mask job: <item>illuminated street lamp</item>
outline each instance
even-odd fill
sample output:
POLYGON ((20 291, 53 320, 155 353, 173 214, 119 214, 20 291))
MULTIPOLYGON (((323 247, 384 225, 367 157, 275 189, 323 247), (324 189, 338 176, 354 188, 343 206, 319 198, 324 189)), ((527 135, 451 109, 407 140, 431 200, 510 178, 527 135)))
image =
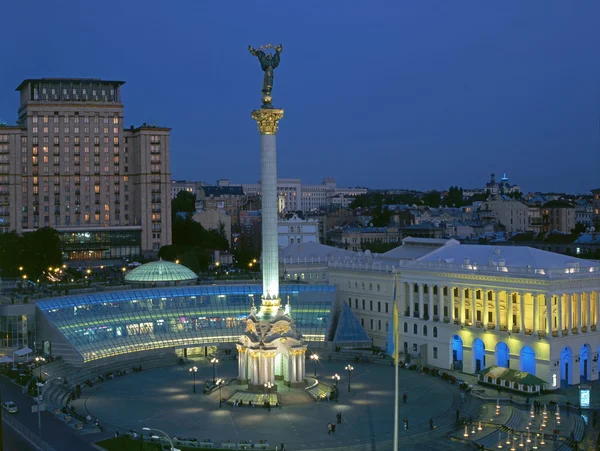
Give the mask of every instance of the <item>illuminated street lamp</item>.
POLYGON ((332 376, 332 380, 334 381, 336 390, 337 390, 338 385, 338 381, 342 378, 337 373, 332 376))
POLYGON ((18 270, 19 268, 19 271, 23 271, 24 267, 23 269, 23 266, 19 266, 18 270))
POLYGON ((213 357, 210 362, 211 362, 213 370, 213 383, 215 383, 216 376, 215 373, 215 367, 219 362, 219 360, 215 357, 213 357))
POLYGON ((348 371, 348 392, 352 391, 351 390, 351 373, 354 369, 353 366, 349 365, 348 364, 345 368, 346 371, 348 371))
POLYGON ((122 272, 124 273, 126 271, 126 267, 122 267, 122 272))
POLYGON ((47 360, 44 357, 38 356, 34 358, 36 359, 35 360, 39 365, 39 377, 40 383, 42 380, 42 369, 41 365, 47 360))
POLYGON ((161 430, 153 428, 143 427, 142 429, 145 431, 155 431, 160 433, 165 436, 168 441, 170 445, 170 450, 173 451, 179 451, 174 447, 173 442, 169 435, 165 432, 161 430))
POLYGON ((178 260, 177 258, 175 261, 176 264, 179 264, 180 262, 179 258, 178 260))
POLYGON ((314 363, 314 376, 316 379, 317 375, 317 364, 319 360, 319 356, 315 353, 313 353, 310 357, 310 358, 314 363))
POLYGON ((222 379, 218 379, 215 383, 219 388, 219 408, 223 407, 222 406, 222 386, 224 382, 224 380, 222 379))
POLYGON ((191 368, 189 368, 189 372, 193 375, 193 393, 196 393, 196 380, 195 382, 196 377, 196 373, 198 370, 199 369, 195 366, 191 368))
POLYGON ((271 389, 274 385, 270 381, 266 383, 265 382, 264 387, 267 389, 268 395, 267 401, 268 411, 271 411, 270 401, 270 397, 271 389))

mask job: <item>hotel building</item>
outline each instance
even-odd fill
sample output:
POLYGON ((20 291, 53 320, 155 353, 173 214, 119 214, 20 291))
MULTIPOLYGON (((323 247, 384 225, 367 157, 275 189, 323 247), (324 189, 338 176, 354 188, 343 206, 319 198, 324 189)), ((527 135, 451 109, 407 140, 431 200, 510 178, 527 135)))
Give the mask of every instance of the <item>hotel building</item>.
POLYGON ((85 260, 132 257, 140 254, 156 255, 160 247, 171 243, 170 182, 170 128, 145 125, 125 129, 123 125, 123 104, 121 100, 121 87, 124 82, 93 79, 44 78, 24 80, 17 88, 20 94, 20 107, 18 111, 18 125, 0 127, 0 232, 14 231, 24 233, 43 227, 52 227, 58 230, 65 260, 85 260))

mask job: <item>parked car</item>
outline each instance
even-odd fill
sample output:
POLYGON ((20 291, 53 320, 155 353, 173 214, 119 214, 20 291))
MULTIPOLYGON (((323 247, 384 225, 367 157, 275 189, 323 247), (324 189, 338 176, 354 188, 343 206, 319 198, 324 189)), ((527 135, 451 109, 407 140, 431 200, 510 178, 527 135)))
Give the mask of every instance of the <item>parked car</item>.
POLYGON ((18 412, 18 408, 16 404, 14 402, 10 401, 2 403, 2 408, 9 413, 16 413, 18 412))

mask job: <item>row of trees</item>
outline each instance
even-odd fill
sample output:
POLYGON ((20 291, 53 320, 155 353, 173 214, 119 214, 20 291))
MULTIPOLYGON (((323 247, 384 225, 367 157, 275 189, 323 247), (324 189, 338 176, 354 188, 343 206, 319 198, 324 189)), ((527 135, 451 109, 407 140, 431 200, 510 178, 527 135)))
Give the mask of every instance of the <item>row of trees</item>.
POLYGON ((56 267, 62 265, 62 255, 60 247, 60 239, 56 230, 52 228, 47 227, 28 233, 20 235, 13 231, 8 233, 0 234, 0 270, 3 277, 20 277, 27 276, 28 279, 36 279, 40 277, 43 271, 50 267, 56 267))
MULTIPOLYGON (((420 196, 418 193, 390 194, 386 194, 379 192, 370 192, 356 197, 350 205, 350 209, 365 208, 375 208, 375 213, 379 209, 380 212, 388 209, 380 208, 386 205, 408 204, 406 205, 428 206, 433 208, 437 208, 441 206, 452 207, 459 207, 472 204, 473 202, 486 200, 488 196, 486 193, 476 194, 466 199, 463 198, 464 194, 463 189, 457 186, 451 186, 444 197, 441 192, 435 190, 429 191, 420 196)), ((517 199, 522 198, 522 192, 508 194, 511 197, 517 199)))

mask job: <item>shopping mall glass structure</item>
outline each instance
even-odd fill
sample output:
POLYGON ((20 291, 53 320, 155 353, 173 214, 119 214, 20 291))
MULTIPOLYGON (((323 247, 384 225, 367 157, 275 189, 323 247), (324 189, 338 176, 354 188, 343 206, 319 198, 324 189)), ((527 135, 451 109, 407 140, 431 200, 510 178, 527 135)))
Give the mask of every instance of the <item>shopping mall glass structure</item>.
MULTIPOLYGON (((53 353, 61 354, 69 363, 80 365, 100 359, 149 350, 193 348, 236 342, 245 330, 245 320, 249 314, 253 302, 260 305, 261 285, 228 285, 224 286, 193 286, 132 290, 63 297, 37 302, 37 340, 52 341, 53 353)), ((297 328, 307 342, 362 343, 372 342, 350 308, 344 302, 336 301, 335 287, 330 285, 282 285, 280 292, 282 304, 290 303, 291 312, 296 322, 297 328)))

